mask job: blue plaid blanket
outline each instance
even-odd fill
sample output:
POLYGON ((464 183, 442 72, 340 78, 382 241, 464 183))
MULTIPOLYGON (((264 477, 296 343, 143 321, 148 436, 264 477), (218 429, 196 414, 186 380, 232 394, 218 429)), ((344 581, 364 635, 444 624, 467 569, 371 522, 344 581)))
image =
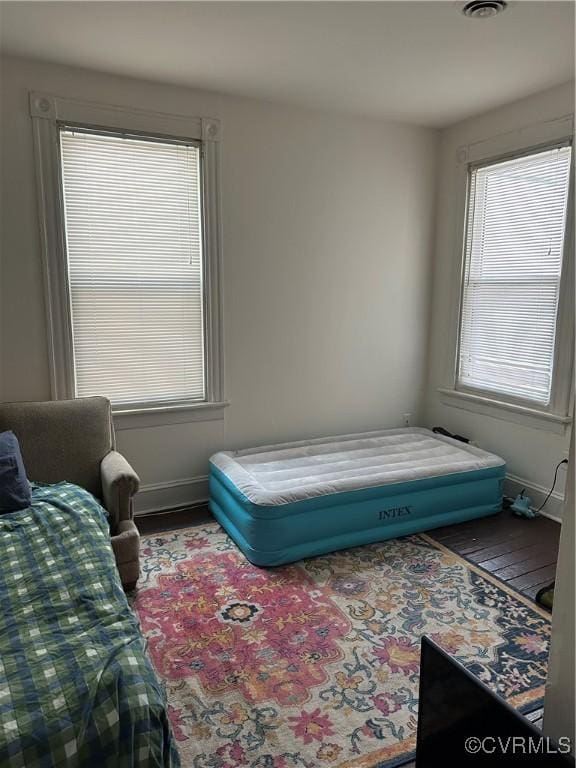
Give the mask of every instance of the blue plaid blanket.
POLYGON ((91 494, 67 482, 51 486, 33 486, 32 507, 0 516, 0 760, 2 768, 90 768, 125 768, 177 768, 179 761, 167 718, 164 695, 145 653, 144 641, 121 586, 109 540, 108 522, 103 510, 91 494))

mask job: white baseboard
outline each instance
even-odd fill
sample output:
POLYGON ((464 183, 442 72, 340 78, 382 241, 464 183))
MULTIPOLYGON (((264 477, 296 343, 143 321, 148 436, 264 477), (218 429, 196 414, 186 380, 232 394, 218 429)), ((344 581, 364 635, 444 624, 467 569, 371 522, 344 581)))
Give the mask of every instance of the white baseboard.
MULTIPOLYGON (((548 495, 549 489, 512 474, 507 474, 505 481, 505 494, 510 497, 514 498, 525 489, 526 495, 530 497, 532 501, 531 505, 533 509, 538 509, 544 501, 548 495)), ((540 514, 561 524, 564 502, 564 496, 557 491, 554 491, 540 514)))
POLYGON ((135 514, 139 515, 168 510, 187 506, 191 506, 207 502, 208 498, 208 475, 142 485, 135 499, 135 514))

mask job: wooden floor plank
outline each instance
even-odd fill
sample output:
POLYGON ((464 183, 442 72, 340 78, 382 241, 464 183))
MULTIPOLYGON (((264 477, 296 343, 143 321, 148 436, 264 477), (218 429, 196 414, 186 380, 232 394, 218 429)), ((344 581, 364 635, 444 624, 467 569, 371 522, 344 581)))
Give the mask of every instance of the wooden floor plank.
POLYGON ((525 547, 533 545, 533 538, 528 536, 516 538, 510 538, 503 542, 483 547, 467 555, 469 559, 477 563, 483 562, 518 550, 518 547, 525 547))
POLYGON ((486 520, 490 519, 490 529, 500 529, 503 527, 508 527, 508 517, 502 512, 487 518, 483 517, 435 529, 435 534, 439 541, 468 537, 478 532, 485 532, 486 528, 486 520))
POLYGON ((528 540, 529 544, 533 541, 532 537, 526 536, 525 532, 519 531, 510 531, 499 534, 487 532, 485 537, 480 535, 468 540, 459 541, 453 544, 445 543, 446 546, 450 546, 461 554, 467 557, 476 557, 476 553, 481 553, 483 549, 506 542, 514 542, 515 547, 521 546, 528 540))
POLYGON ((486 546, 520 538, 529 538, 531 541, 536 533, 540 536, 546 536, 546 532, 537 527, 530 528, 525 521, 514 521, 510 524, 502 524, 493 527, 485 525, 469 533, 465 532, 456 531, 452 537, 446 537, 442 541, 446 546, 450 546, 471 552, 486 546))
MULTIPOLYGON (((521 563, 528 560, 532 560, 543 557, 546 561, 544 564, 550 564, 556 560, 555 553, 546 543, 538 542, 508 552, 485 560, 474 559, 482 567, 492 572, 497 572, 506 567, 521 563)), ((535 570, 531 568, 528 570, 535 570)))
POLYGON ((518 590, 524 592, 535 585, 540 584, 545 582, 550 583, 555 579, 556 569, 556 564, 552 564, 514 578, 508 579, 508 584, 518 590))
POLYGON ((445 539, 442 543, 454 549, 463 555, 478 561, 478 556, 474 553, 480 553, 482 549, 506 543, 513 543, 514 547, 519 548, 538 542, 544 543, 555 549, 558 548, 559 535, 552 530, 538 526, 532 527, 526 526, 524 522, 520 522, 514 527, 498 531, 486 530, 484 534, 479 533, 468 540, 464 539, 452 541, 445 539))
POLYGON ((142 535, 148 535, 164 531, 202 524, 209 521, 214 520, 206 505, 200 506, 160 513, 141 515, 135 515, 135 522, 138 529, 142 535))
POLYGON ((526 591, 535 596, 537 592, 541 589, 548 588, 551 586, 554 581, 554 577, 551 579, 547 579, 532 585, 526 591))
POLYGON ((503 580, 507 581, 549 566, 555 566, 556 558, 553 553, 545 551, 527 559, 503 568, 491 571, 494 575, 503 580))

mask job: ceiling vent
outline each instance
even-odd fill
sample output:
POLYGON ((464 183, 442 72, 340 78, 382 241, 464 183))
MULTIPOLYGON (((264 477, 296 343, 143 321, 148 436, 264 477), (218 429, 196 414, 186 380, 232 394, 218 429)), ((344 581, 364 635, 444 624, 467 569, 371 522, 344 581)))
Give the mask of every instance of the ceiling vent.
POLYGON ((462 7, 462 13, 466 16, 472 18, 490 18, 505 10, 508 4, 505 0, 471 0, 462 7))

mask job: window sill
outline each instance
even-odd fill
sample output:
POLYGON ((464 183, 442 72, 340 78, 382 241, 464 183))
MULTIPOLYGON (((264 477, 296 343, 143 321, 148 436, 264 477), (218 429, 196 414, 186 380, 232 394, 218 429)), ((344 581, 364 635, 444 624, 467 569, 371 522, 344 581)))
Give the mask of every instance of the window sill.
POLYGON ((470 393, 446 388, 439 388, 440 399, 443 404, 480 414, 521 424, 527 426, 560 434, 564 434, 567 427, 572 421, 571 416, 561 416, 557 414, 542 411, 518 404, 509 403, 470 393))
POLYGON ((124 409, 120 407, 113 408, 113 418, 115 429, 120 430, 143 428, 195 422, 223 420, 225 410, 229 402, 202 402, 201 403, 169 404, 148 407, 128 408, 124 409))

